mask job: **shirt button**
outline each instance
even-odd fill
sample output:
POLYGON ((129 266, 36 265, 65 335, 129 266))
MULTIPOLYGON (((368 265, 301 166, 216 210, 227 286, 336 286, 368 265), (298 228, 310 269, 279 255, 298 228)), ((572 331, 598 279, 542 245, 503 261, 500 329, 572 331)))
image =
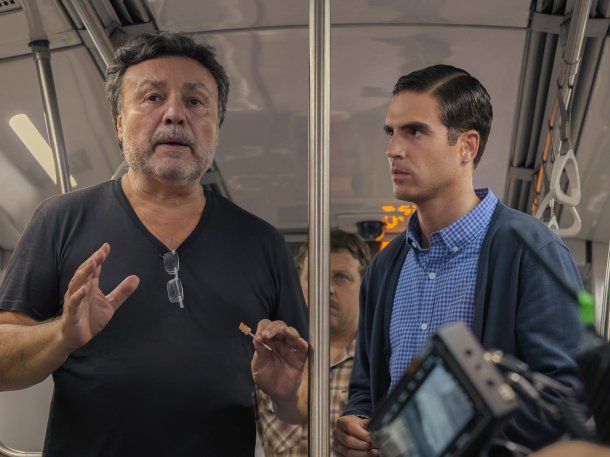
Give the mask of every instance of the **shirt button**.
POLYGON ((420 326, 421 330, 425 330, 423 331, 427 330, 428 326, 426 323, 422 323, 420 326))
POLYGON ((429 279, 435 279, 436 275, 434 272, 430 272, 428 275, 429 279))
POLYGON ((454 252, 454 253, 459 251, 459 247, 455 246, 452 248, 452 252, 454 252))

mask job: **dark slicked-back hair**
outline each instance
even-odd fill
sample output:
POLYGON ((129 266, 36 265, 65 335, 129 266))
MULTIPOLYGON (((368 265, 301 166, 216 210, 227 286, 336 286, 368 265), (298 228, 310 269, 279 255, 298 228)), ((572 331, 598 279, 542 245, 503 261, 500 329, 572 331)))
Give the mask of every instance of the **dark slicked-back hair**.
MULTIPOLYGON (((365 242, 360 239, 357 235, 338 229, 332 229, 330 235, 331 252, 335 252, 343 249, 348 251, 359 263, 359 269, 361 277, 371 261, 371 254, 369 249, 365 242)), ((295 262, 300 275, 304 268, 308 253, 308 246, 306 242, 300 248, 295 258, 295 262)))
POLYGON ((476 130, 480 136, 479 148, 474 160, 474 167, 478 164, 484 151, 492 123, 493 113, 489 95, 487 91, 479 81, 464 70, 448 65, 433 65, 398 78, 393 90, 393 96, 405 91, 411 91, 419 93, 429 93, 437 99, 440 109, 440 119, 448 130, 448 143, 454 145, 460 133, 470 130, 476 130))
POLYGON ((121 108, 121 96, 120 92, 123 76, 128 68, 144 61, 163 56, 181 56, 190 58, 197 61, 211 73, 215 80, 218 90, 218 105, 219 125, 223 123, 229 92, 229 81, 224 69, 217 61, 212 47, 198 43, 184 34, 165 32, 154 34, 145 33, 136 37, 116 50, 112 61, 107 69, 105 90, 108 101, 110 102, 115 123, 121 108))

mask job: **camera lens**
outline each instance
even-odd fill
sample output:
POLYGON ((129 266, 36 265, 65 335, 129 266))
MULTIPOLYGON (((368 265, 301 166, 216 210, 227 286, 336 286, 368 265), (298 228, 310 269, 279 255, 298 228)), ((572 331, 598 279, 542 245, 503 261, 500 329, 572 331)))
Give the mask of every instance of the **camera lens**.
POLYGON ((360 221, 356 223, 358 234, 366 241, 371 241, 376 240, 379 236, 383 234, 385 223, 377 220, 366 220, 364 221, 360 221))

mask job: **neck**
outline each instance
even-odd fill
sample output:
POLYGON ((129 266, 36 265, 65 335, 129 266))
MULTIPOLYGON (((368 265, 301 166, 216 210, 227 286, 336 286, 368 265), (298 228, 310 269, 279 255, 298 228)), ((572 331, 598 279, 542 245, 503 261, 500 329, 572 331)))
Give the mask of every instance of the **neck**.
POLYGON ((345 349, 349 346, 356 337, 356 333, 351 334, 347 335, 339 335, 331 332, 331 363, 335 363, 341 355, 345 349))
POLYGON ((477 196, 471 183, 458 189, 453 188, 440 195, 416 204, 422 239, 424 249, 429 247, 429 238, 432 233, 440 230, 459 219, 477 206, 480 200, 477 196))
POLYGON ((205 197, 201 186, 198 181, 185 184, 177 184, 169 182, 161 181, 145 176, 140 173, 135 172, 130 167, 122 179, 122 186, 128 198, 132 203, 143 203, 166 207, 175 207, 195 205, 201 205, 205 203, 205 197))

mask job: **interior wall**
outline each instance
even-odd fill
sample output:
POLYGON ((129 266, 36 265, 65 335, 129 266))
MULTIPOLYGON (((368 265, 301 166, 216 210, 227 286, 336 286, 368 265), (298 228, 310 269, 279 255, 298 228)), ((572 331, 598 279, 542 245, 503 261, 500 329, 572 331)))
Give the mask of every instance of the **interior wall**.
MULTIPOLYGON (((590 271, 590 280, 589 287, 584 287, 594 296, 596 307, 596 327, 600 332, 601 313, 604 296, 604 287, 609 245, 601 242, 592 242, 590 271)), ((586 262, 586 241, 575 239, 566 239, 565 242, 570 250, 575 261, 581 271, 583 266, 586 262)))

